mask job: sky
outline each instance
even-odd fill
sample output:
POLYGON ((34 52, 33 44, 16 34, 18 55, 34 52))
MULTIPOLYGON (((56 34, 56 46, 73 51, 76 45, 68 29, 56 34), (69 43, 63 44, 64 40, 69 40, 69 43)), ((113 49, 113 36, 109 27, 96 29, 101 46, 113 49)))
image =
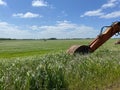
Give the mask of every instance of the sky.
MULTIPOLYGON (((4 38, 23 39, 36 39, 55 38, 94 38, 99 34, 102 27, 107 25, 107 26, 112 24, 113 22, 120 21, 120 0, 0 0, 0 38, 4 38)), ((117 37, 120 38, 120 36, 117 37)))

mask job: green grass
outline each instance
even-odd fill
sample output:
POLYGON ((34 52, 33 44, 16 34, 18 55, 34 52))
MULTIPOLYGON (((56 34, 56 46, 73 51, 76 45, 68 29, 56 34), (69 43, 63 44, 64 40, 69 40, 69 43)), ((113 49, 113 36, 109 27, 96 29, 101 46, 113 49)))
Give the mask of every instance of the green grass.
POLYGON ((49 40, 45 41, 41 40, 0 40, 0 58, 8 58, 15 57, 30 56, 37 55, 41 55, 49 53, 58 52, 62 50, 65 50, 73 44, 87 44, 89 40, 79 40, 81 41, 75 40, 49 40))
POLYGON ((1 55, 0 64, 0 90, 62 90, 60 89, 69 90, 105 90, 109 88, 111 89, 114 85, 118 84, 120 80, 120 46, 118 45, 114 45, 115 40, 111 39, 98 49, 98 50, 91 54, 85 55, 80 55, 72 56, 65 53, 65 50, 70 46, 74 44, 87 44, 92 40, 68 40, 64 41, 64 40, 53 41, 49 41, 45 42, 37 40, 38 41, 3 41, 4 52, 7 56, 6 52, 10 55, 10 51, 14 53, 17 52, 30 52, 33 54, 28 54, 24 55, 24 53, 20 55, 19 54, 12 57, 13 56, 9 56, 10 58, 1 55), (49 50, 45 52, 48 54, 43 53, 38 51, 42 49, 44 52, 44 48, 45 49, 49 50), (36 54, 30 51, 34 51, 35 50, 36 54), (16 48, 15 52, 14 51, 13 47, 14 48, 16 48), (36 53, 37 49, 39 54, 36 53))

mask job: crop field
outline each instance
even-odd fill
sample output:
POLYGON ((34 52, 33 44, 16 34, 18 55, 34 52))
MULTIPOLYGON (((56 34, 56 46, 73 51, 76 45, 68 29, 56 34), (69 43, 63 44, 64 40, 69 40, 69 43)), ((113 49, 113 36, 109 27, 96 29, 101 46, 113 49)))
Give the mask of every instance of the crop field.
POLYGON ((91 39, 83 39, 79 40, 46 40, 48 41, 40 40, 0 40, 0 90, 120 90, 120 45, 115 45, 114 43, 119 39, 111 39, 93 53, 85 55, 77 55, 75 56, 66 54, 66 50, 72 45, 76 44, 85 45, 83 44, 87 45, 93 40, 91 39))

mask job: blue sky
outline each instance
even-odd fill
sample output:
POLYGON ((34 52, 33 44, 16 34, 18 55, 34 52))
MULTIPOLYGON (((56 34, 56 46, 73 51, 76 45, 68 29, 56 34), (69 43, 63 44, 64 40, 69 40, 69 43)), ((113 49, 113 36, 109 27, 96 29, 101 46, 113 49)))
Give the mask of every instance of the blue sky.
POLYGON ((42 38, 53 38, 51 37, 60 38, 91 38, 96 37, 99 33, 102 26, 110 25, 114 22, 116 21, 120 21, 120 0, 73 0, 25 0, 0 0, 0 38, 16 38, 20 39, 29 38, 37 39, 42 38))

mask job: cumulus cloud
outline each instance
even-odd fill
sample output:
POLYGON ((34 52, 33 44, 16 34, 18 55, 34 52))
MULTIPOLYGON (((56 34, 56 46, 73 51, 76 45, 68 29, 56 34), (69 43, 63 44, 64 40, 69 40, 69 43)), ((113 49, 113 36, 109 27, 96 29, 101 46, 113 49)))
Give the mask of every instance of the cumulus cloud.
POLYGON ((21 13, 13 14, 13 17, 26 18, 32 18, 43 17, 41 15, 29 12, 25 13, 26 14, 21 13))
POLYGON ((66 21, 58 21, 55 25, 45 26, 36 26, 36 25, 29 27, 33 30, 36 30, 38 33, 38 37, 41 38, 48 38, 52 37, 61 38, 92 38, 97 36, 95 35, 99 32, 98 31, 91 27, 83 25, 78 25, 73 23, 69 23, 71 22, 64 20, 66 21))
POLYGON ((0 38, 8 38, 23 39, 38 39, 42 38, 40 39, 47 38, 64 38, 62 39, 67 38, 94 38, 99 34, 99 30, 96 30, 92 27, 84 25, 80 25, 73 23, 70 22, 65 20, 66 21, 59 21, 54 25, 48 25, 44 26, 44 25, 39 26, 35 25, 26 27, 24 26, 22 26, 22 28, 19 26, 13 25, 15 24, 10 24, 6 22, 1 22, 0 20, 0 38))
POLYGON ((0 5, 6 6, 7 4, 5 1, 1 0, 0 1, 0 5))
POLYGON ((19 39, 28 38, 33 38, 32 32, 31 34, 28 30, 26 30, 21 29, 17 26, 13 25, 6 22, 0 22, 0 38, 15 38, 19 39))
POLYGON ((116 18, 120 16, 119 13, 119 11, 114 11, 110 13, 105 13, 104 11, 108 8, 110 8, 117 7, 120 2, 120 0, 108 0, 108 2, 102 5, 99 9, 95 10, 87 11, 82 15, 79 17, 92 16, 97 16, 101 18, 106 18, 106 19, 111 18, 116 18), (110 16, 113 15, 115 16, 110 16), (107 17, 107 16, 108 16, 109 17, 107 17))
POLYGON ((65 20, 66 21, 59 21, 54 25, 45 25, 47 26, 43 25, 39 26, 35 25, 26 27, 22 27, 7 23, 8 22, 0 22, 0 38, 11 38, 24 39, 28 39, 43 38, 53 38, 51 37, 60 38, 91 38, 96 37, 99 32, 99 31, 94 29, 94 28, 88 26, 82 25, 78 25, 65 20))
POLYGON ((32 2, 32 6, 35 7, 44 7, 48 6, 47 2, 46 2, 43 0, 33 0, 32 2))

